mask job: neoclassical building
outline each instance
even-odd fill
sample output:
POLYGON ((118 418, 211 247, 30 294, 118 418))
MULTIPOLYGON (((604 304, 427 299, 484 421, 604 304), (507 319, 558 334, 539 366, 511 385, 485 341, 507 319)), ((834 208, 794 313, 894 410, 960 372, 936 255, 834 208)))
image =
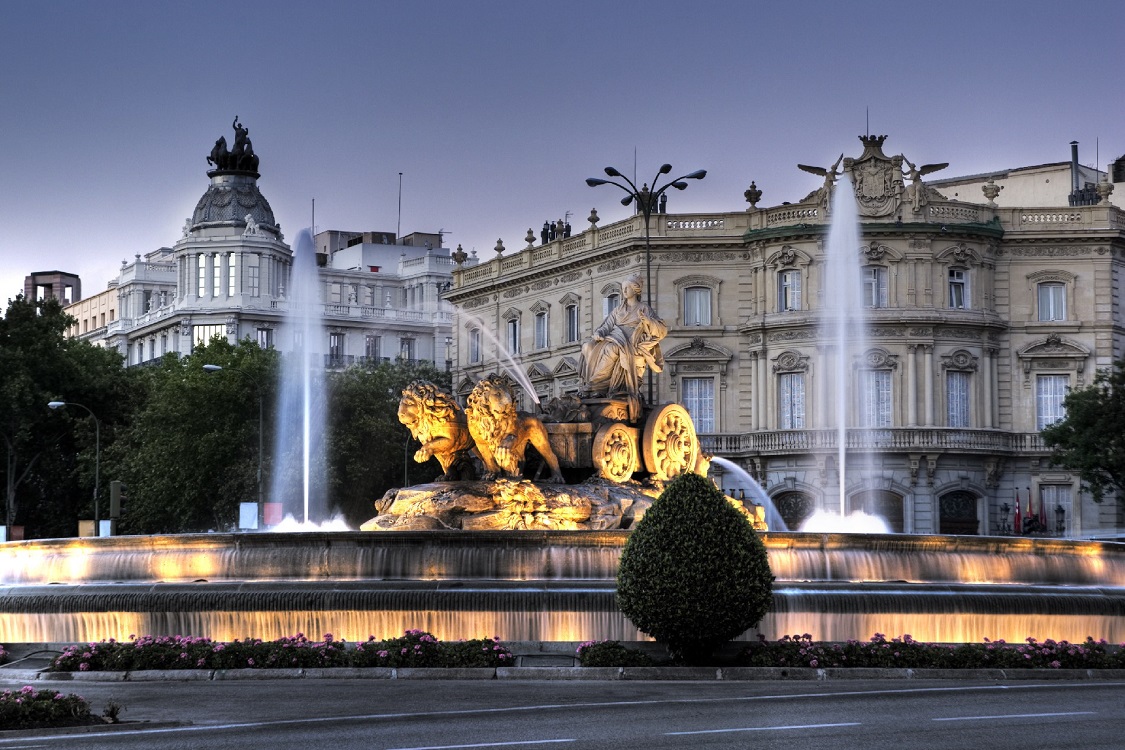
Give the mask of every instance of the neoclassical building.
MULTIPOLYGON (((292 335, 283 328, 289 301, 293 254, 267 200, 258 187, 258 161, 244 129, 236 123, 235 151, 226 152, 225 138, 212 151, 208 185, 176 244, 123 261, 117 278, 109 282, 107 290, 66 307, 76 322, 70 333, 119 350, 131 366, 151 362, 170 352, 182 354, 217 335, 232 342, 246 338, 286 351, 292 347, 292 335)), ((438 295, 450 283, 452 267, 449 250, 441 247, 441 235, 416 233, 399 238, 392 233, 329 231, 314 236, 321 310, 326 338, 316 349, 325 353, 326 366, 339 367, 364 360, 430 360, 443 367, 449 362, 450 308, 438 295)))
MULTIPOLYGON (((1083 386, 1125 353, 1125 323, 1121 284, 1125 261, 1125 213, 1110 202, 1114 186, 1102 173, 1082 176, 1086 199, 1073 206, 1069 192, 1075 164, 1052 165, 948 180, 959 195, 954 200, 925 179, 945 164, 917 165, 901 154, 884 154, 885 136, 862 137, 861 152, 824 169, 803 167, 823 178, 823 184, 800 201, 759 208, 761 193, 752 183, 746 211, 652 216, 650 228, 654 308, 670 328, 662 345, 666 368, 655 380, 657 401, 680 401, 692 415, 705 450, 736 462, 759 480, 788 524, 795 526, 814 509, 878 512, 899 532, 992 534, 1013 532, 1017 496, 1025 524, 1029 502, 1037 522, 1024 529, 1047 534, 1096 535, 1125 526, 1123 499, 1092 503, 1073 473, 1050 464, 1039 430, 1060 417, 1066 390, 1083 386), (823 327, 828 278, 825 253, 833 190, 854 190, 862 238, 853 258, 861 267, 866 344, 855 356, 839 352, 823 327), (840 498, 834 382, 835 357, 845 361, 847 484, 840 498), (1044 180, 1057 184, 1041 205, 1004 205, 1005 179, 1044 180)), ((481 262, 456 253, 452 289, 445 296, 456 308, 454 328, 455 387, 462 396, 485 374, 506 369, 525 384, 524 406, 577 390, 580 347, 619 299, 621 280, 646 267, 644 216, 601 226, 595 210, 585 231, 539 244, 529 230, 526 246, 481 262)), ((724 488, 739 489, 736 478, 719 476, 724 488)), ((1009 195, 1029 194, 1015 183, 1009 195)))

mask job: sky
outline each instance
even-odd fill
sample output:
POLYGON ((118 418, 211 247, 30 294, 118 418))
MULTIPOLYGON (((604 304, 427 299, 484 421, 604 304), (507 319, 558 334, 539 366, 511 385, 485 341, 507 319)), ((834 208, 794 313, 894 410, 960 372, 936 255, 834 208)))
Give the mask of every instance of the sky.
POLYGON ((627 217, 616 188, 584 185, 608 164, 647 182, 666 161, 677 175, 706 168, 707 178, 670 197, 670 213, 744 210, 743 191, 755 180, 765 207, 798 200, 823 182, 795 164, 830 165, 841 154, 859 157, 863 133, 887 134, 886 154, 902 153, 914 163, 950 162, 941 178, 1070 159, 1069 141, 1080 141, 1080 162, 1102 166, 1125 152, 1125 104, 1117 43, 1125 18, 1121 0, 1012 0, 739 2, 406 0, 229 2, 0 0, 0 301, 17 295, 30 272, 58 270, 80 274, 85 297, 105 289, 123 260, 175 243, 208 183, 206 157, 220 135, 233 142, 232 120, 238 115, 261 159, 259 185, 289 241, 315 217, 316 229, 396 231, 401 175, 401 232, 446 232, 446 244, 490 258, 498 238, 512 250, 547 220, 568 218, 578 233, 595 206, 604 224, 627 217))

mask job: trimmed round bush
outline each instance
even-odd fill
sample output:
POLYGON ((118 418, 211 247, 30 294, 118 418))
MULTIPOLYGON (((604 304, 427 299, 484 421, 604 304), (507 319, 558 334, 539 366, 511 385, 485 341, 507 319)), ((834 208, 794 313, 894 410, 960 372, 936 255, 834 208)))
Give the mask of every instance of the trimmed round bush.
POLYGON ((638 523, 623 549, 617 580, 617 600, 620 610, 639 629, 665 645, 674 661, 692 664, 705 662, 717 647, 757 625, 771 606, 773 581, 764 544, 754 531, 748 518, 731 504, 709 479, 687 472, 671 482, 638 523))

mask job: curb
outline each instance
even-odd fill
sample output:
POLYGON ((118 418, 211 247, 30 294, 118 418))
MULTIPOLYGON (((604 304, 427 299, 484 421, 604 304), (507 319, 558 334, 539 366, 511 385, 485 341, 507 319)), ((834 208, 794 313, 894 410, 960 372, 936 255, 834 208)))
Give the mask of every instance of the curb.
POLYGON ((1076 680, 1125 679, 1125 669, 963 669, 747 667, 541 667, 451 668, 311 668, 291 669, 141 670, 128 672, 39 672, 28 670, 0 671, 0 681, 25 682, 45 681, 102 682, 237 681, 300 679, 434 680, 659 681, 837 681, 860 680, 1076 680))

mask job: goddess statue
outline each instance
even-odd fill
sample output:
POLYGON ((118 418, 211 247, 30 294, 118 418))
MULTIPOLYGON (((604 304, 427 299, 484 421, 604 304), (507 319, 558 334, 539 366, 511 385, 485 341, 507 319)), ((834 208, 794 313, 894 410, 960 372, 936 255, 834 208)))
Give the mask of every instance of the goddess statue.
POLYGON ((601 325, 596 329, 592 338, 584 343, 577 371, 584 384, 583 395, 608 398, 624 397, 628 403, 629 419, 634 422, 641 417, 640 383, 646 368, 657 374, 662 371, 664 362, 659 343, 667 334, 667 326, 641 298, 642 286, 641 274, 633 274, 622 284, 622 303, 609 313, 601 325))

